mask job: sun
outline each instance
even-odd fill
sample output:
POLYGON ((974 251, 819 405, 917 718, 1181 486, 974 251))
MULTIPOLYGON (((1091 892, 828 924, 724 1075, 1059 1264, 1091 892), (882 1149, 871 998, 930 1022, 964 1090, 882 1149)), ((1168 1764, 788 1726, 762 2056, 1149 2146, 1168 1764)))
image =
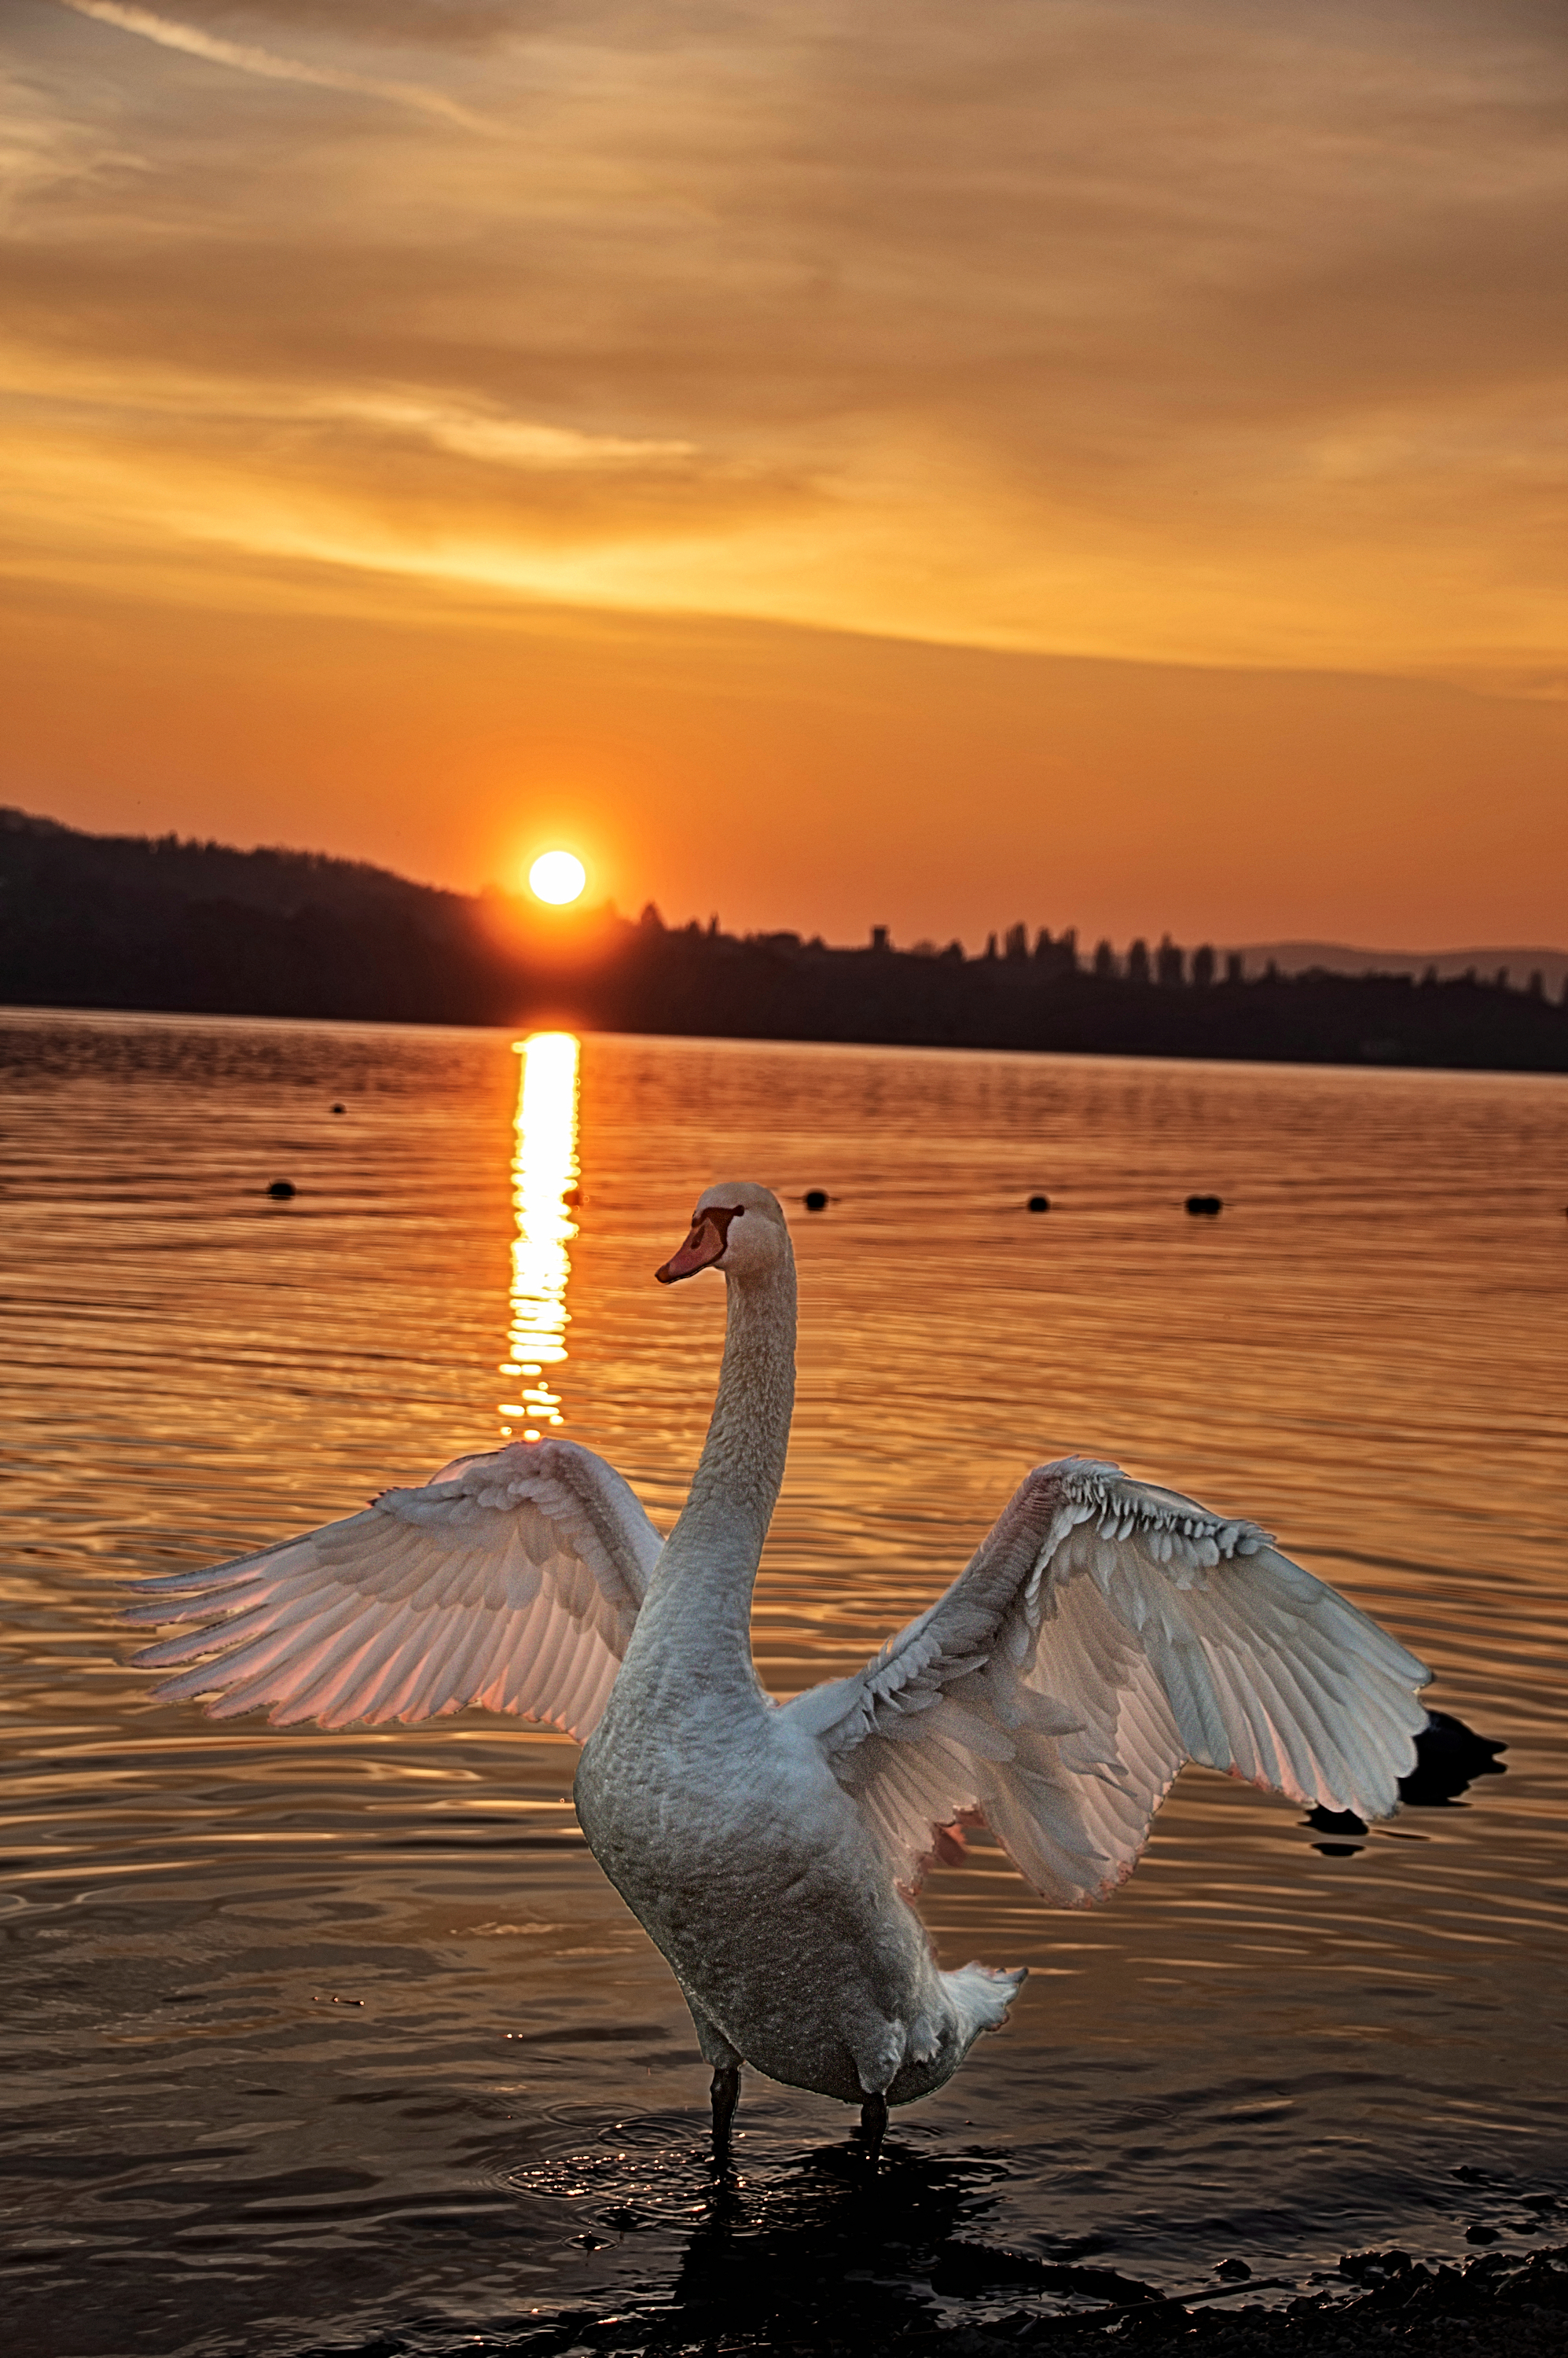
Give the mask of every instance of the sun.
POLYGON ((533 863, 528 872, 528 883, 536 899, 552 905, 565 905, 577 900, 584 891, 587 876, 584 865, 574 854, 562 849, 553 849, 541 854, 533 863))

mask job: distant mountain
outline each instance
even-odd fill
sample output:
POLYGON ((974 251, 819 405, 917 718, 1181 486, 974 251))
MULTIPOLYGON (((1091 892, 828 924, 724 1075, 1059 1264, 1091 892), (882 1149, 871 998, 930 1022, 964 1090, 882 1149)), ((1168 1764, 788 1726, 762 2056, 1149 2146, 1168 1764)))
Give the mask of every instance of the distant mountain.
POLYGON ((1248 976, 1262 975, 1271 961, 1281 974, 1295 975, 1314 970, 1356 976, 1370 973, 1422 975, 1432 968, 1443 980, 1472 973, 1489 983, 1501 972, 1514 990, 1526 989, 1532 973, 1540 972, 1549 996, 1560 998, 1568 974, 1568 950, 1543 947, 1488 946, 1422 952, 1364 949, 1336 943, 1290 941, 1228 946, 1242 955, 1248 976))
POLYGON ((537 1022, 643 1033, 1324 1064, 1568 1072, 1567 954, 1520 950, 1451 952, 1432 959, 1304 942, 1251 946, 1242 960, 1170 942, 1080 957, 1076 938, 1011 926, 974 958, 960 948, 898 950, 880 926, 865 946, 843 949, 785 932, 741 938, 696 925, 668 929, 651 905, 634 924, 604 908, 559 922, 514 896, 444 892, 364 864, 283 849, 251 850, 178 839, 92 836, 18 811, 0 811, 0 1002, 42 1007, 524 1027, 537 1022), (1498 983, 1506 966, 1522 987, 1498 983))

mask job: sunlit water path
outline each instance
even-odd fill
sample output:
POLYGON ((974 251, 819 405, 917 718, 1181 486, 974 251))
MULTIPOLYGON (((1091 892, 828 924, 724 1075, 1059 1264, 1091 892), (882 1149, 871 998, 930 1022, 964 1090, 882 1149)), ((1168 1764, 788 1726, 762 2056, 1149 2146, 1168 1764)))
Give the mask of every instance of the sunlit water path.
POLYGON ((1568 1085, 1549 1079, 1224 1067, 358 1028, 19 1014, 3 1018, 5 1830, 0 1917, 8 2066, 0 2086, 0 2176, 13 2345, 39 2354, 344 2352, 403 2331, 434 2352, 570 2308, 665 2303, 735 2267, 804 2284, 862 2255, 890 2308, 984 2316, 984 2295, 931 2288, 928 2254, 953 2235, 1188 2287, 1231 2255, 1295 2283, 1375 2242, 1440 2255, 1568 2233, 1561 2051, 1568 1999, 1564 1533, 1568 1529, 1568 1085), (653 1284, 699 1188, 716 1175, 760 1176, 793 1202, 803 1297, 802 1386, 787 1487, 758 1592, 756 1649, 776 1693, 848 1670, 952 1575, 1029 1463, 1081 1447, 1260 1518, 1435 1664, 1435 1703, 1508 1742, 1507 1773, 1352 1842, 1326 1840, 1287 1806, 1189 1770, 1130 1886, 1090 1915, 1047 1911, 992 1851, 926 1887, 940 1952, 1034 1967, 1012 2022, 939 2097, 895 2118, 887 2177, 868 2212, 836 2107, 752 2082, 732 2199, 716 2207, 704 2156, 705 2078, 675 1985, 582 1847, 570 1810, 571 1747, 476 1714, 429 1727, 323 1736, 153 1704, 116 1617, 125 1579, 212 1560, 314 1524, 504 1434, 562 1430, 608 1454, 667 1519, 700 1448, 721 1339, 721 1288, 653 1284), (1217 1222, 1184 1217, 1195 1187, 1226 1198, 1217 1222))

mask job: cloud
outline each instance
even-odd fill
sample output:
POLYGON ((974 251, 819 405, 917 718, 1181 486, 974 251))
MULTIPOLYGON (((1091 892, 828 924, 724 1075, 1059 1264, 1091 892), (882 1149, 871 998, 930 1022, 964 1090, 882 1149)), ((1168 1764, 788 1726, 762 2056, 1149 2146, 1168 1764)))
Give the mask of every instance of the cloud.
MULTIPOLYGON (((568 18, 580 24, 594 13, 591 0, 330 0, 330 21, 333 37, 356 43, 416 47, 437 54, 487 49, 568 18)), ((282 27, 319 38, 329 13, 320 0, 183 0, 183 20, 210 24, 282 27)))
POLYGON ((267 59, 266 120, 220 75, 201 110, 171 103, 167 61, 83 72, 80 28, 34 59, 70 136, 131 158, 127 186, 93 177, 28 181, 0 283, 31 406, 11 428, 14 470, 41 436, 131 485, 149 535, 186 476, 205 531, 237 549, 259 528, 414 580, 581 580, 594 597, 987 645, 1183 660, 1541 675, 1568 627, 1568 494, 1560 421, 1568 378, 1562 27, 1523 0, 1327 0, 1310 14, 1248 0, 993 0, 980 12, 928 0, 847 10, 826 0, 605 0, 604 5, 458 7, 446 43, 427 38, 447 11, 398 0, 311 10, 300 0, 187 0, 181 22, 100 0, 75 0, 76 13, 157 26, 220 64, 267 59), (395 68, 417 39, 424 97, 465 109, 480 52, 492 139, 445 139, 362 96, 408 91, 395 68), (147 420, 157 372, 181 385, 183 458, 147 420), (303 63, 250 41, 275 26, 309 45, 303 63))
POLYGON ((691 442, 596 435, 406 395, 377 395, 310 401, 307 414, 360 422, 392 432, 415 435, 459 456, 509 467, 568 471, 688 461, 697 455, 691 442))
POLYGON ((484 119, 441 92, 416 84, 377 80, 344 70, 282 57, 253 45, 230 41, 121 0, 59 0, 59 5, 77 14, 211 63, 265 79, 368 96, 411 108, 471 130, 492 130, 484 119))

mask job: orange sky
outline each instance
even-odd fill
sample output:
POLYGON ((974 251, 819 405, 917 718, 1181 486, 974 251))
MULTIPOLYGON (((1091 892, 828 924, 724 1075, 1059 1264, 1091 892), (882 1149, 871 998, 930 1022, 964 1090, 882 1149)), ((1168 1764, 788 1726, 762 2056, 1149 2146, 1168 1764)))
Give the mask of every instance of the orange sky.
POLYGON ((873 921, 945 939, 1011 921, 1236 940, 1302 934, 1402 946, 1568 940, 1567 32, 1556 0, 1325 0, 1309 11, 1260 0, 7 0, 0 159, 0 574, 5 701, 0 799, 78 823, 312 844, 464 886, 504 879, 548 838, 572 842, 619 903, 854 937, 873 921))

